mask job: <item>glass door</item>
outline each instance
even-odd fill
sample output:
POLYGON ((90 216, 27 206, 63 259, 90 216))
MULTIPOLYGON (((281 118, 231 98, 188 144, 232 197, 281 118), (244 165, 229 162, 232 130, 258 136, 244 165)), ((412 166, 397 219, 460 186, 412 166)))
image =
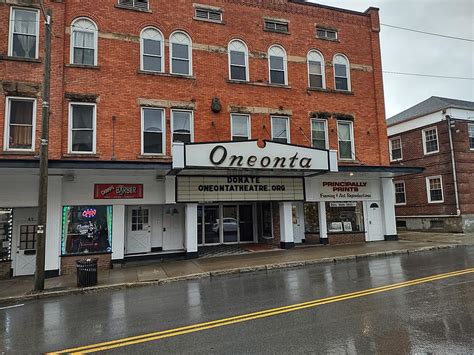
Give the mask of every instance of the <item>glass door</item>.
POLYGON ((219 238, 220 232, 219 205, 211 205, 203 207, 204 211, 204 245, 215 244, 221 243, 219 238))
POLYGON ((233 205, 231 206, 223 206, 223 239, 224 243, 238 243, 238 215, 237 206, 233 205))
POLYGON ((253 205, 239 205, 239 220, 240 242, 254 242, 254 226, 253 209, 253 205))

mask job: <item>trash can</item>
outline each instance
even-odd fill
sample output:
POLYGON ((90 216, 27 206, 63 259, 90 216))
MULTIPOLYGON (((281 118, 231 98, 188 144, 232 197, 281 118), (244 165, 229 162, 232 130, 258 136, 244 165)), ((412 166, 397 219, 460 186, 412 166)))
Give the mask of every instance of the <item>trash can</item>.
POLYGON ((97 285, 97 265, 98 261, 97 257, 92 259, 84 259, 76 261, 77 275, 77 287, 89 287, 97 285))

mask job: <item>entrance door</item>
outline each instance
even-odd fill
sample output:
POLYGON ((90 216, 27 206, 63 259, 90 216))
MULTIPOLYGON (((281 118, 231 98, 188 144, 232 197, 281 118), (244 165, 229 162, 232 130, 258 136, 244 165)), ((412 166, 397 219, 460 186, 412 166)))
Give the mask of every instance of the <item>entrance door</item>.
POLYGON ((181 206, 174 206, 170 207, 166 206, 164 207, 163 228, 163 250, 180 250, 184 248, 184 208, 181 206))
POLYGON ((368 224, 367 232, 368 232, 366 240, 369 241, 377 241, 384 240, 383 223, 382 210, 380 202, 370 202, 366 205, 368 206, 367 210, 368 210, 367 216, 368 224))
POLYGON ((213 205, 207 206, 207 204, 204 208, 204 245, 220 244, 220 228, 219 209, 219 205, 213 205))
POLYGON ((240 237, 239 242, 254 242, 254 220, 253 205, 239 205, 239 233, 240 237))
POLYGON ((36 248, 37 226, 30 224, 24 224, 20 223, 17 233, 16 238, 17 243, 16 248, 14 271, 14 276, 19 276, 32 275, 35 273, 36 255, 36 248))
POLYGON ((297 243, 302 243, 302 242, 304 238, 304 210, 303 203, 293 203, 292 208, 293 229, 294 237, 294 242, 297 243))
POLYGON ((126 246, 127 254, 144 253, 151 252, 151 227, 150 223, 151 219, 150 214, 150 209, 146 207, 131 207, 129 210, 129 218, 128 225, 127 242, 126 246))
POLYGON ((239 226, 237 206, 235 205, 229 206, 223 205, 223 218, 222 222, 223 236, 223 243, 238 243, 238 224, 239 226))

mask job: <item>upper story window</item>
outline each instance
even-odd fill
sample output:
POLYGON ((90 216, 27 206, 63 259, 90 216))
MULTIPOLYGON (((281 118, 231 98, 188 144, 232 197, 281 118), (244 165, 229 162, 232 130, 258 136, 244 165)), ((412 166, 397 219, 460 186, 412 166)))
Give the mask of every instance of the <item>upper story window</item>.
POLYGON ((232 80, 249 81, 248 50, 244 42, 237 40, 232 40, 228 46, 230 79, 232 80))
POLYGON ((311 129, 312 145, 314 148, 323 149, 328 149, 328 141, 327 120, 314 118, 311 119, 311 123, 312 131, 311 129))
POLYGON ((316 29, 316 37, 320 39, 331 40, 337 40, 338 36, 338 34, 337 30, 331 29, 326 28, 317 26, 316 29))
POLYGON ((402 160, 402 142, 400 137, 396 137, 398 138, 391 138, 389 141, 390 157, 390 161, 395 161, 402 160))
POLYGON ((97 56, 98 34, 97 26, 94 22, 86 18, 79 18, 74 21, 71 26, 71 64, 84 65, 92 66, 97 65, 97 56))
POLYGON ((165 113, 163 109, 147 108, 142 108, 142 154, 151 154, 149 155, 158 154, 164 154, 166 141, 165 136, 165 113))
POLYGON ((271 117, 272 129, 272 140, 276 142, 286 143, 290 143, 289 128, 289 121, 288 117, 274 116, 271 117))
POLYGON ((118 3, 120 5, 136 9, 141 10, 148 10, 149 8, 149 1, 147 0, 119 0, 118 3))
POLYGON ((334 69, 335 87, 336 90, 351 91, 350 72, 350 67, 348 59, 344 55, 338 54, 334 56, 333 65, 334 69))
POLYGON ((232 141, 242 141, 249 140, 251 136, 250 127, 250 116, 243 114, 231 114, 231 131, 232 141))
POLYGON ((5 136, 5 150, 18 150, 33 151, 34 149, 35 136, 36 100, 34 99, 7 97, 6 102, 6 113, 5 136))
POLYGON ((195 19, 204 20, 221 23, 223 20, 223 16, 222 10, 216 8, 212 8, 202 7, 197 6, 195 9, 195 19))
POLYGON ((70 103, 69 112, 69 153, 82 154, 94 154, 96 151, 96 105, 89 103, 70 103))
POLYGON ((474 150, 474 124, 470 124, 469 123, 468 128, 469 146, 471 150, 474 150))
POLYGON ((264 28, 267 32, 268 31, 283 33, 288 33, 289 31, 289 27, 288 22, 276 20, 269 19, 265 19, 264 22, 264 28))
POLYGON ((176 32, 171 35, 170 40, 171 72, 173 74, 192 76, 192 43, 190 37, 186 33, 182 32, 176 32))
POLYGON ((353 123, 348 121, 338 121, 337 126, 339 153, 339 160, 355 160, 355 150, 353 128, 353 123))
POLYGON ((442 178, 441 176, 434 176, 432 177, 428 177, 427 176, 426 181, 428 200, 429 203, 440 203, 444 202, 442 178))
POLYGON ((423 145, 424 153, 425 155, 439 152, 438 135, 436 126, 431 128, 425 129, 422 131, 423 139, 423 145))
POLYGON ((156 72, 164 72, 164 44, 163 37, 162 33, 158 30, 154 28, 145 28, 142 32, 140 37, 141 51, 141 70, 145 71, 156 72))
POLYGON ((193 141, 193 112, 184 110, 171 110, 172 118, 171 122, 172 136, 172 142, 176 142, 189 143, 193 141))
POLYGON ((318 88, 323 89, 326 87, 325 80, 325 72, 324 59, 321 53, 312 49, 307 56, 308 71, 309 81, 309 88, 318 88))
POLYGON ((398 182, 394 182, 395 198, 395 205, 404 205, 406 204, 406 200, 405 183, 404 181, 396 181, 398 182))
POLYGON ((286 52, 281 46, 275 45, 270 47, 268 51, 268 55, 270 76, 270 83, 273 84, 287 85, 288 80, 287 77, 287 57, 286 52))
POLYGON ((39 42, 38 38, 39 30, 39 11, 34 9, 16 8, 12 7, 10 17, 10 30, 9 47, 8 51, 10 56, 31 59, 38 59, 38 50, 39 42))

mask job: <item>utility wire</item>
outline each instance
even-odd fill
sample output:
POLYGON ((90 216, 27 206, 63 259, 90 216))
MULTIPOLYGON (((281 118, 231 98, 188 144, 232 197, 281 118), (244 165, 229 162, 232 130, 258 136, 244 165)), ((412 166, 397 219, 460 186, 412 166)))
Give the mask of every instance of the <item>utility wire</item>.
POLYGON ((453 36, 446 35, 435 33, 424 31, 409 28, 398 26, 386 24, 381 24, 381 26, 382 26, 409 31, 423 34, 441 37, 445 38, 458 40, 470 42, 474 42, 474 39, 471 39, 453 36))
POLYGON ((383 73, 387 74, 406 75, 413 76, 428 77, 439 78, 448 79, 467 80, 474 80, 474 77, 457 77, 451 76, 431 75, 427 74, 411 73, 400 72, 388 71, 383 71, 383 73))

